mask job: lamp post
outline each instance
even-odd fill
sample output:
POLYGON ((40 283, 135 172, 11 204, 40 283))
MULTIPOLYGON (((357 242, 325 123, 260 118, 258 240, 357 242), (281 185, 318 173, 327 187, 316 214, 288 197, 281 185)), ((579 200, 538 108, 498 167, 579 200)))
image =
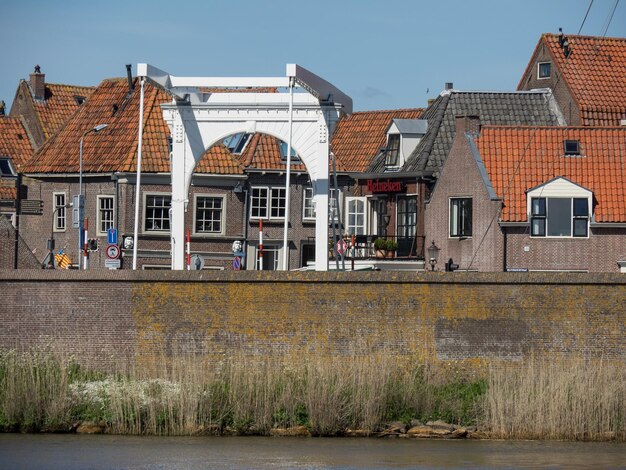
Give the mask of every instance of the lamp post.
POLYGON ((59 206, 57 206, 54 210, 52 214, 51 232, 51 236, 48 242, 49 253, 48 258, 47 266, 46 267, 50 268, 55 268, 54 249, 55 249, 54 228, 55 217, 59 209, 66 209, 73 206, 72 202, 67 204, 59 206))
POLYGON ((82 183, 83 151, 83 141, 86 135, 92 132, 98 132, 107 127, 109 124, 100 124, 82 133, 80 141, 79 152, 79 185, 78 208, 79 227, 78 244, 78 249, 77 253, 78 257, 78 269, 80 270, 82 266, 83 234, 84 226, 84 202, 82 190, 82 183))
POLYGON ((428 247, 429 261, 429 262, 431 266, 431 270, 434 271, 435 269, 435 265, 437 264, 437 260, 440 250, 440 248, 436 246, 434 240, 433 240, 431 245, 428 247))

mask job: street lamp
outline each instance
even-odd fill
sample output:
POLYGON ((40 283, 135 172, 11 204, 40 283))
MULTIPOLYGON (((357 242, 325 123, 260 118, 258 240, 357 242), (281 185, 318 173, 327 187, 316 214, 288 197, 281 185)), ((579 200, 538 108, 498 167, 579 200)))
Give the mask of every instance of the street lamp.
POLYGON ((100 124, 82 133, 80 141, 79 154, 79 185, 78 208, 79 227, 78 246, 78 268, 80 271, 82 264, 83 237, 84 223, 84 203, 82 189, 82 177, 83 155, 83 141, 86 135, 92 132, 99 132, 108 126, 108 124, 100 124))
POLYGON ((429 261, 429 262, 431 266, 431 270, 434 271, 437 260, 440 250, 440 248, 436 246, 434 241, 433 239, 431 246, 428 247, 429 261))
POLYGON ((51 232, 51 236, 48 242, 48 246, 49 252, 47 260, 47 263, 44 263, 44 267, 50 268, 54 269, 55 267, 54 248, 55 250, 54 227, 55 217, 57 213, 60 209, 66 209, 73 206, 72 202, 67 204, 59 206, 57 206, 54 210, 52 214, 51 232))

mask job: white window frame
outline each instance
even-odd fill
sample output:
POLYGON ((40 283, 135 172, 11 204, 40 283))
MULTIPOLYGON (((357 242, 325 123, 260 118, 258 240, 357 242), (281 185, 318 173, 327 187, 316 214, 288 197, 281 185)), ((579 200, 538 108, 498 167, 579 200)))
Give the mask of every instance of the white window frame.
MULTIPOLYGON (((273 203, 277 200, 283 200, 282 210, 284 214, 286 210, 286 190, 284 186, 252 186, 250 192, 250 220, 284 220, 286 216, 272 215, 273 203), (266 196, 262 198, 254 196, 255 190, 266 190, 266 196), (265 212, 265 216, 254 214, 255 210, 262 210, 263 208, 265 212), (281 191, 285 192, 284 197, 277 196, 281 191), (256 200, 260 201, 255 205, 256 200)), ((279 211, 281 207, 279 204, 277 207, 279 211)))
POLYGON ((161 192, 147 192, 143 194, 143 215, 142 232, 143 234, 158 235, 169 235, 171 230, 171 220, 169 219, 170 215, 171 205, 171 193, 161 192), (169 197, 170 201, 170 206, 167 213, 168 215, 168 220, 170 225, 170 229, 147 229, 147 199, 152 196, 156 196, 169 197))
POLYGON ((541 61, 543 62, 538 62, 537 67, 537 79, 539 80, 543 80, 550 79, 552 74, 552 65, 551 61, 541 61), (541 66, 547 64, 548 64, 550 68, 550 72, 548 76, 541 76, 541 66))
POLYGON ((108 230, 101 231, 103 220, 102 216, 103 214, 103 209, 101 206, 101 200, 106 199, 111 199, 111 212, 110 227, 115 227, 115 211, 116 207, 115 202, 115 195, 97 195, 97 236, 106 236, 108 231, 108 230))
POLYGON ((67 192, 53 192, 53 205, 52 203, 54 220, 53 223, 53 231, 59 233, 67 231, 67 207, 61 207, 67 205, 67 192), (57 196, 63 196, 63 204, 57 204, 57 196), (64 223, 62 227, 58 222, 62 219, 64 223), (57 210, 55 209, 60 208, 57 210))
POLYGON ((226 208, 226 198, 225 194, 198 193, 194 195, 193 229, 193 234, 204 237, 221 236, 225 234, 226 208), (197 231, 198 201, 199 198, 221 199, 220 220, 220 231, 197 231))
POLYGON ((316 213, 315 208, 315 203, 313 197, 313 187, 304 187, 303 190, 303 200, 302 219, 303 221, 314 222, 316 213), (306 213, 310 210, 309 214, 306 213))
MULTIPOLYGON (((457 196, 449 198, 448 211, 449 218, 448 223, 448 237, 451 239, 460 239, 458 238, 468 239, 472 238, 473 234, 473 215, 474 211, 473 204, 473 198, 470 196, 457 196), (460 233, 459 227, 457 227, 456 231, 453 235, 453 228, 452 224, 453 216, 453 201, 458 201, 460 200, 470 200, 471 203, 470 234, 460 233)), ((459 225, 458 223, 455 225, 459 225)))
POLYGON ((535 196, 530 198, 530 211, 529 215, 530 225, 530 236, 533 238, 543 239, 541 238, 562 239, 572 238, 577 239, 589 239, 591 212, 590 203, 588 197, 563 197, 535 196), (570 208, 569 219, 569 234, 565 235, 549 235, 550 212, 550 208, 549 200, 557 200, 570 201, 569 208, 570 208), (574 200, 585 200, 587 203, 587 216, 582 216, 576 215, 574 211, 575 207, 574 200), (574 228, 576 220, 581 220, 586 219, 586 228, 584 236, 574 234, 574 228), (533 210, 533 201, 538 199, 544 199, 545 214, 535 214, 533 210), (535 234, 533 228, 535 219, 544 221, 543 231, 543 235, 535 234))
POLYGON ((8 172, 9 173, 0 171, 0 177, 15 177, 17 174, 14 167, 10 157, 4 155, 0 157, 0 161, 2 161, 6 162, 8 168, 8 172))
POLYGON ((368 208, 369 206, 367 197, 346 196, 345 201, 345 213, 344 217, 345 231, 346 235, 367 235, 368 229, 368 208), (362 203, 362 211, 358 212, 352 212, 350 207, 352 202, 358 203, 358 202, 362 203), (356 219, 354 224, 350 224, 350 216, 355 214, 355 217, 362 216, 362 224, 356 224, 356 219))

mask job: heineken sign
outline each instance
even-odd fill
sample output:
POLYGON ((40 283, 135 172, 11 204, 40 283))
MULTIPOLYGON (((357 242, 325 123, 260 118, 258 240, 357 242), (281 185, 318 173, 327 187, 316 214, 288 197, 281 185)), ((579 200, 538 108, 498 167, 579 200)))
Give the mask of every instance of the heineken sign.
POLYGON ((405 186, 403 182, 397 181, 392 181, 388 179, 384 181, 368 179, 367 182, 367 187, 369 192, 374 193, 394 193, 401 192, 405 191, 405 186))

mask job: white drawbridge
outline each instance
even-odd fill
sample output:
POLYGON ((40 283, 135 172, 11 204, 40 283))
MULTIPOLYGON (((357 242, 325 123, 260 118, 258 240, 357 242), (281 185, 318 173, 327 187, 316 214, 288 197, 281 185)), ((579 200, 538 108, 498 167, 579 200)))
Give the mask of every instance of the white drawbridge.
MULTIPOLYGON (((207 149, 232 134, 261 132, 277 137, 294 149, 307 168, 313 187, 313 201, 316 212, 316 249, 315 269, 322 272, 328 270, 328 200, 329 178, 329 143, 334 125, 341 115, 352 113, 352 100, 333 85, 296 64, 287 64, 285 77, 252 77, 248 78, 206 77, 176 77, 148 64, 138 64, 137 76, 152 80, 166 89, 176 98, 170 103, 162 104, 163 116, 170 129, 173 141, 172 152, 172 217, 171 221, 173 268, 181 271, 185 267, 184 218, 193 170, 207 149), (249 92, 234 93, 206 91, 225 88, 250 88, 249 92), (289 89, 289 93, 262 93, 257 90, 264 87, 289 89), (299 89, 304 92, 294 93, 294 88, 299 89)), ((287 186, 289 182, 289 162, 287 168, 287 186)), ((285 242, 284 251, 286 260, 288 248, 285 242)), ((289 217, 288 201, 285 216, 289 217)))

